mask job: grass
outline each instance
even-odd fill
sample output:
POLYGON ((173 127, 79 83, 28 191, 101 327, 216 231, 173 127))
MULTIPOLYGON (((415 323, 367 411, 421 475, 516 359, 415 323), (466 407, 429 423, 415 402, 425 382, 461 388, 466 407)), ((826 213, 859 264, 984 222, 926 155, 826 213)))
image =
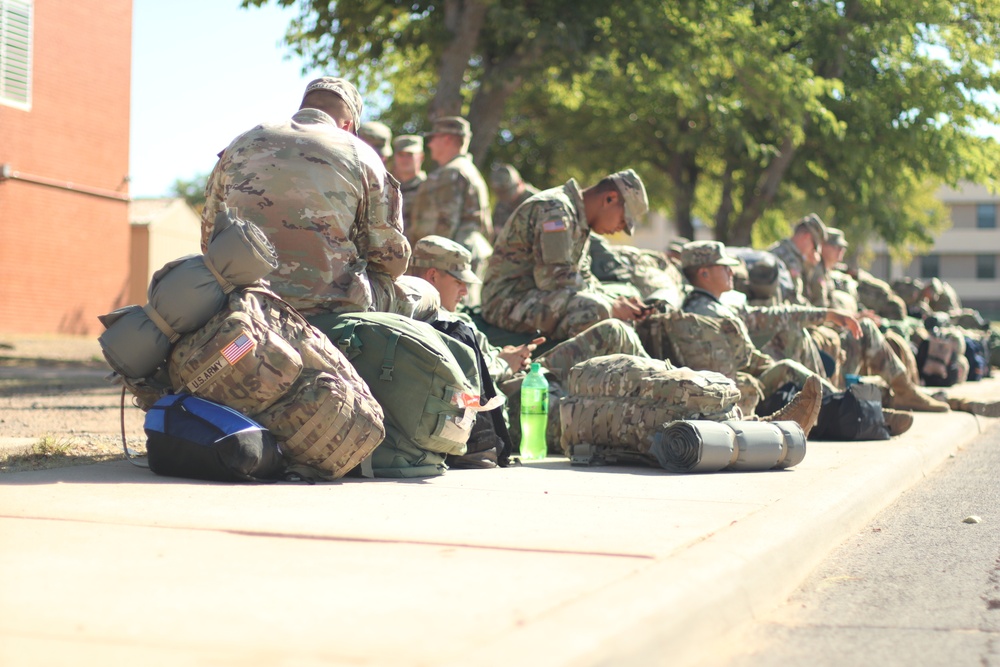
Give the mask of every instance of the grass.
MULTIPOLYGON (((0 453, 0 474, 92 464, 123 459, 124 455, 120 441, 110 441, 78 440, 45 436, 29 447, 24 449, 0 453)), ((130 443, 131 448, 135 448, 134 443, 130 443)))

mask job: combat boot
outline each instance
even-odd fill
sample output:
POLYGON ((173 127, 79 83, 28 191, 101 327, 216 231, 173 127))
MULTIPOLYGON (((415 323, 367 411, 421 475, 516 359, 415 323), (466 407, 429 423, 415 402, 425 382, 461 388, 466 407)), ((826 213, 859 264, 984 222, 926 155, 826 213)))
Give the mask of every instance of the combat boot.
POLYGON ((771 422, 776 421, 793 421, 799 424, 807 436, 817 422, 822 402, 822 385, 818 377, 814 375, 808 378, 802 388, 787 405, 771 415, 761 418, 761 421, 771 422))
POLYGON ((1000 402, 996 401, 971 401, 966 399, 950 398, 947 401, 949 406, 952 410, 968 412, 975 415, 990 417, 1000 417, 1000 402))
POLYGON ((919 391, 915 384, 904 374, 900 374, 890 384, 893 394, 892 407, 897 409, 927 412, 949 412, 949 405, 942 401, 937 400, 919 391))
POLYGON ((891 436, 899 435, 909 430, 913 423, 914 418, 912 412, 886 408, 882 408, 885 423, 888 431, 891 436))

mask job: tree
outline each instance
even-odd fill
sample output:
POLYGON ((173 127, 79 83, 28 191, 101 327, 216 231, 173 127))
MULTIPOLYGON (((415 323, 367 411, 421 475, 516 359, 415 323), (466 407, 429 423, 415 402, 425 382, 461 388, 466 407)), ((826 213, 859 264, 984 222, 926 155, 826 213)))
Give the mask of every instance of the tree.
MULTIPOLYGON (((924 196, 939 183, 956 184, 961 178, 996 184, 998 158, 995 141, 977 136, 978 123, 1000 121, 984 93, 994 93, 1000 0, 796 0, 627 0, 623 2, 446 0, 442 3, 364 0, 354 3, 276 1, 302 9, 288 31, 288 42, 313 65, 330 66, 358 82, 364 93, 392 97, 382 117, 407 133, 425 128, 427 115, 465 110, 474 130, 473 156, 481 167, 496 158, 516 163, 527 179, 545 187, 575 176, 587 182, 613 169, 632 166, 642 173, 654 205, 668 205, 683 234, 690 236, 695 218, 711 221, 720 240, 741 245, 784 233, 790 221, 811 210, 863 237, 877 232, 895 246, 924 242, 944 220, 924 196)), ((244 6, 264 4, 268 0, 244 0, 244 6)))
POLYGON ((169 191, 175 196, 181 197, 200 215, 204 207, 206 200, 205 193, 209 176, 207 173, 196 174, 191 180, 179 179, 175 180, 169 191))

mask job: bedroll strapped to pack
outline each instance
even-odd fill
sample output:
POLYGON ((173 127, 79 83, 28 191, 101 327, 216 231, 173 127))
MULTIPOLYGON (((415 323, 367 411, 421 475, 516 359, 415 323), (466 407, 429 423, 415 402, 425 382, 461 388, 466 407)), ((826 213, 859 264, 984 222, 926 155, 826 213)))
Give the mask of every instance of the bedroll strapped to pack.
POLYGON ((225 309, 211 318, 202 328, 181 338, 175 345, 168 366, 171 383, 179 391, 185 391, 228 406, 257 419, 281 440, 284 454, 291 462, 314 468, 329 478, 342 477, 372 452, 384 436, 382 410, 358 372, 329 339, 282 299, 264 288, 254 287, 231 292, 225 309))
POLYGON ((575 445, 586 444, 610 448, 621 453, 648 454, 654 434, 662 423, 684 419, 701 419, 720 421, 739 417, 736 407, 741 394, 732 380, 713 372, 697 372, 687 368, 673 368, 663 361, 628 355, 608 355, 581 362, 571 370, 566 389, 568 395, 560 400, 559 407, 562 427, 560 446, 565 454, 571 455, 575 445))
POLYGON ((476 357, 468 346, 438 331, 428 324, 390 313, 347 313, 338 315, 326 314, 312 317, 309 321, 337 345, 367 384, 385 414, 386 437, 373 454, 371 462, 375 476, 392 477, 428 476, 445 472, 445 455, 464 455, 477 412, 497 407, 480 405, 480 379, 476 357))
POLYGON ((261 425, 230 408, 187 394, 172 394, 160 398, 145 415, 144 428, 147 438, 147 457, 150 470, 159 475, 230 482, 272 480, 280 478, 285 470, 285 463, 274 436, 261 425))
POLYGON ((746 366, 752 352, 745 333, 733 319, 712 317, 672 310, 665 313, 654 313, 638 323, 636 330, 645 348, 653 358, 670 360, 677 366, 682 366, 697 370, 709 370, 719 372, 728 377, 734 377, 737 371, 746 366))
POLYGON ((254 225, 237 217, 235 211, 226 209, 217 216, 215 232, 204 255, 191 255, 171 261, 154 273, 148 289, 148 301, 145 306, 131 305, 99 317, 106 330, 98 337, 103 353, 112 369, 122 377, 136 380, 150 376, 165 363, 171 347, 183 334, 197 330, 226 305, 226 295, 238 286, 255 285, 277 267, 276 252, 264 234, 254 225))

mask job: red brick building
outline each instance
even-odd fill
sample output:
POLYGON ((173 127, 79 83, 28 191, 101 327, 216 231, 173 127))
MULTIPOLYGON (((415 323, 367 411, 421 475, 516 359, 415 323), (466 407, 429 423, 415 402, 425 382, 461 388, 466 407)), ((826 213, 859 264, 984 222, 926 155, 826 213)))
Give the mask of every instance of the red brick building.
POLYGON ((124 304, 128 296, 129 260, 128 175, 132 0, 103 0, 94 3, 75 0, 0 0, 0 332, 96 335, 103 329, 96 317, 124 304))

